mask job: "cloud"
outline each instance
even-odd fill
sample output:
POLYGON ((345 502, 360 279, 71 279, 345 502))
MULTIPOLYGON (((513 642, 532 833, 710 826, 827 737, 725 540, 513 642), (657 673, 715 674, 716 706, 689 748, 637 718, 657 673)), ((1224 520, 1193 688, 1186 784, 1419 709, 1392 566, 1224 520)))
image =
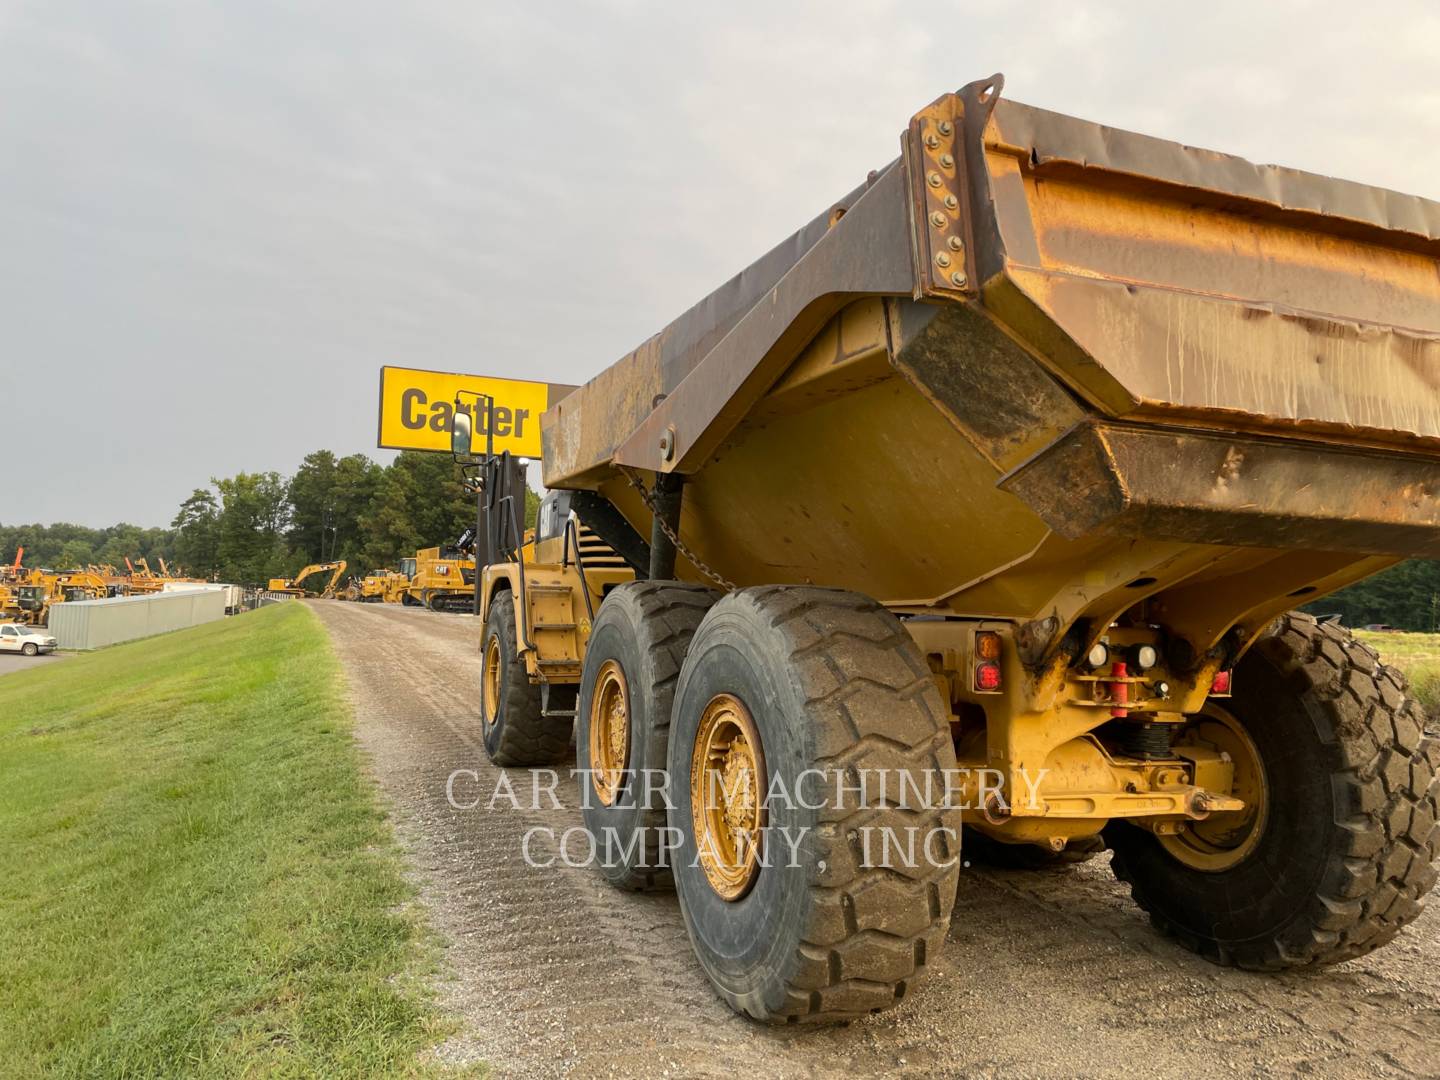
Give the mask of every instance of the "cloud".
POLYGON ((1433 196, 1440 170, 1440 117, 1431 56, 1440 26, 1430 4, 1217 3, 1181 16, 1171 5, 1030 2, 1024 5, 736 2, 722 7, 630 2, 572 5, 214 2, 0 4, 0 359, 10 401, 7 428, 45 467, 0 473, 0 518, 165 524, 193 485, 241 469, 290 469, 309 449, 372 450, 376 371, 383 362, 577 381, 589 378, 898 152, 898 136, 911 113, 943 91, 1001 69, 1011 97, 1119 126, 1433 196))

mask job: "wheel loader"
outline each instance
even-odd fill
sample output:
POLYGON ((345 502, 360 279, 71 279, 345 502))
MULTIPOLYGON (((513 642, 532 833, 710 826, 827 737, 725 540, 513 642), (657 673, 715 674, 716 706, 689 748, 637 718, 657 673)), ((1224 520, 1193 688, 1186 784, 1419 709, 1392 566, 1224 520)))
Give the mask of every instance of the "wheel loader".
POLYGON ((936 99, 909 119, 897 158, 542 417, 548 520, 522 544, 503 460, 472 453, 470 418, 456 410, 454 452, 483 469, 488 510, 503 526, 482 570, 480 733, 500 765, 553 765, 574 758, 589 832, 610 841, 600 871, 620 889, 675 888, 699 965, 732 1008, 768 1023, 854 1018, 909 997, 943 949, 964 859, 1027 868, 1067 864, 1101 851, 1158 930, 1214 963, 1265 972, 1337 963, 1386 945, 1416 916, 1437 875, 1437 745, 1403 678, 1345 630, 1292 610, 1409 557, 1440 558, 1440 204, 1110 128, 1007 100, 998 75, 936 99), (575 540, 582 524, 609 553, 604 567, 587 562, 575 540))
POLYGON ((352 599, 365 603, 401 603, 410 583, 410 578, 406 574, 391 570, 383 570, 366 576, 357 583, 352 599))

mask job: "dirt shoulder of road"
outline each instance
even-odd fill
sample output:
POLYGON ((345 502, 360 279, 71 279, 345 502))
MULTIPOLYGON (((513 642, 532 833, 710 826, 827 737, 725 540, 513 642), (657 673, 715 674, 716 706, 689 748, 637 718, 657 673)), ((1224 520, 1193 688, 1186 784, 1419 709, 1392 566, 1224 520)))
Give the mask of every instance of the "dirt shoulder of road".
MULTIPOLYGON (((1440 1067, 1440 912, 1431 909, 1394 943, 1369 957, 1319 972, 1264 977, 1215 967, 1159 937, 1110 873, 1106 857, 1062 873, 1012 873, 966 868, 944 954, 921 990, 893 1011, 841 1027, 769 1029, 736 1016, 713 994, 691 952, 676 898, 619 893, 589 868, 563 865, 555 838, 581 823, 575 784, 563 777, 554 788, 559 806, 520 810, 504 799, 487 808, 502 773, 485 760, 478 733, 478 630, 475 619, 390 606, 318 602, 313 606, 329 630, 348 677, 360 740, 387 797, 430 919, 446 943, 447 972, 438 990, 463 1027, 439 1052, 449 1062, 487 1061, 500 1076, 821 1076, 882 1073, 1019 1077, 1243 1075, 1434 1076, 1440 1067)), ((508 770, 527 808, 533 774, 508 770)))

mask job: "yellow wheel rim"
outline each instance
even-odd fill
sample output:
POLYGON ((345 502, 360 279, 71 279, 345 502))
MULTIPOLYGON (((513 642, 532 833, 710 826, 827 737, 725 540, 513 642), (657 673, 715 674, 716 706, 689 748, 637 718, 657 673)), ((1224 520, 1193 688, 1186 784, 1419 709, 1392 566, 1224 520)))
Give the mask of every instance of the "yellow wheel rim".
POLYGON ((1173 857, 1187 866, 1206 872, 1222 872, 1239 864, 1255 850, 1263 834, 1268 818, 1269 791, 1263 763, 1254 742, 1237 719, 1218 704, 1211 702, 1183 731, 1177 739, 1177 745, 1193 745, 1217 749, 1229 755, 1233 765, 1232 794, 1245 802, 1242 810, 1213 813, 1203 820, 1188 822, 1184 833, 1157 837, 1161 844, 1173 857))
POLYGON ((712 699, 703 712, 694 742, 691 767, 691 813, 700 864, 713 890, 725 901, 738 901, 749 891, 759 873, 765 816, 764 797, 766 786, 763 750, 758 732, 745 705, 731 694, 721 694, 712 699))
POLYGON ((492 726, 496 721, 501 692, 502 678, 502 659, 500 642, 498 635, 492 635, 487 642, 484 657, 482 679, 482 722, 487 726, 492 726))
POLYGON ((612 805, 623 782, 624 772, 628 765, 630 738, 628 686, 622 669, 616 659, 605 660, 598 674, 590 705, 588 742, 592 785, 602 805, 612 805))

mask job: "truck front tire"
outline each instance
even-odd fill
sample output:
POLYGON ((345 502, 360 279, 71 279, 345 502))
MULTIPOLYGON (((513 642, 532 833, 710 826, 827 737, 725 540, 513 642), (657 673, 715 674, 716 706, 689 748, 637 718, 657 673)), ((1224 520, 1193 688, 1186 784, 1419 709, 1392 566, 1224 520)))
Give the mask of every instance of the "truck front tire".
POLYGON ((675 688, 689 643, 718 594, 702 586, 669 581, 639 581, 619 585, 607 595, 597 614, 586 649, 577 710, 576 751, 583 820, 596 843, 601 872, 612 885, 635 891, 666 889, 673 884, 664 844, 666 758, 675 688))
POLYGON ((956 767, 948 717, 927 666, 900 621, 869 598, 838 590, 781 586, 732 591, 712 607, 690 645, 677 688, 668 757, 671 786, 670 825, 681 838, 672 865, 682 910, 696 956, 720 995, 737 1011, 769 1023, 846 1019, 880 1011, 898 1003, 937 959, 949 925, 959 871, 959 813, 945 807, 945 771, 956 767), (935 797, 896 801, 900 783, 935 797), (757 828, 760 842, 741 844, 738 839, 757 828), (874 787, 862 794, 856 789, 866 774, 874 787), (888 778, 888 794, 877 786, 882 770, 888 778), (887 830, 897 849, 885 847, 887 830))
POLYGON ((1423 712, 1406 693, 1404 679, 1341 628, 1292 612, 1246 654, 1235 669, 1233 699, 1218 703, 1217 721, 1236 722, 1258 752, 1266 794, 1252 835, 1234 835, 1231 848, 1180 836, 1163 840, 1132 825, 1114 821, 1105 831, 1114 870, 1158 929, 1215 963, 1262 971, 1329 964, 1360 957, 1386 943, 1421 912, 1421 900, 1436 881, 1435 859, 1440 852, 1436 741, 1425 734, 1423 712))
POLYGON ((540 688, 529 680, 525 664, 517 650, 515 602, 509 590, 497 594, 491 602, 481 648, 481 714, 483 742, 488 758, 499 767, 557 765, 568 758, 573 721, 569 716, 546 716, 542 713, 540 688))

